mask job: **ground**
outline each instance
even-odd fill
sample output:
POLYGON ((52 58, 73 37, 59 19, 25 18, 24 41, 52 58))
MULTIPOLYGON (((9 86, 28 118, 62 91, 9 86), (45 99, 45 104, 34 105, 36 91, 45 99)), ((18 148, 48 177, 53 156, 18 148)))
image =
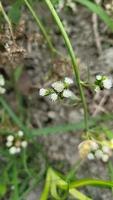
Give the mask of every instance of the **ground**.
MULTIPOLYGON (((61 57, 53 57, 48 49, 40 32, 26 8, 21 20, 21 24, 23 25, 23 31, 20 36, 17 37, 17 41, 21 46, 25 48, 25 55, 21 65, 24 65, 24 72, 23 76, 27 83, 23 88, 23 82, 19 83, 19 88, 27 100, 28 117, 31 119, 33 127, 37 128, 70 122, 72 123, 80 121, 83 117, 83 109, 69 106, 69 105, 61 103, 52 103, 49 99, 40 97, 38 93, 39 88, 49 85, 52 81, 61 79, 65 76, 71 76, 73 73, 70 67, 70 60, 65 60, 61 57), (62 71, 65 64, 66 66, 66 70, 62 71), (33 88, 33 90, 30 94, 29 89, 33 88)), ((87 77, 87 71, 89 70, 91 79, 94 79, 95 75, 99 73, 104 73, 109 75, 113 75, 113 58, 112 54, 113 50, 113 37, 111 33, 103 23, 97 17, 98 24, 98 28, 94 30, 94 14, 90 13, 87 9, 77 5, 76 10, 74 13, 70 10, 62 10, 61 19, 65 22, 76 56, 77 56, 81 74, 81 77, 84 81, 87 77), (97 47, 98 39, 100 39, 101 50, 97 47), (95 31, 97 31, 99 38, 95 38, 95 31)), ((78 144, 82 141, 80 132, 70 133, 72 132, 68 132, 63 134, 45 136, 37 138, 37 141, 44 146, 46 156, 53 167, 57 168, 65 173, 79 158, 78 151, 78 144)), ((112 110, 112 101, 113 92, 103 92, 95 95, 88 91, 86 93, 90 115, 95 116, 99 114, 111 112, 112 110)), ((46 8, 40 4, 36 9, 42 18, 47 27, 51 27, 49 31, 56 48, 67 58, 67 54, 63 39, 60 35, 60 33, 46 8)), ((85 161, 77 174, 77 178, 84 178, 93 177, 97 178, 108 179, 107 166, 101 162, 85 161)), ((112 194, 110 190, 87 187, 84 191, 95 200, 112 200, 112 194)), ((38 188, 28 196, 27 200, 35 200, 37 199, 41 189, 38 188)), ((8 98, 12 98, 12 94, 7 97, 8 98)), ((14 102, 12 104, 15 110, 14 102)), ((76 91, 78 95, 78 91, 76 87, 76 91)))

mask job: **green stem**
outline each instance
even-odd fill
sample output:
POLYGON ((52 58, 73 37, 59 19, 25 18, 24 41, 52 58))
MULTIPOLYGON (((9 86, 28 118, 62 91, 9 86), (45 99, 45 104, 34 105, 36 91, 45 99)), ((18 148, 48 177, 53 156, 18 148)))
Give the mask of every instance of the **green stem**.
POLYGON ((54 18, 60 30, 65 42, 67 48, 72 62, 72 65, 73 69, 76 79, 79 89, 81 98, 83 105, 84 110, 84 114, 85 128, 87 132, 88 130, 88 118, 87 107, 85 98, 84 94, 80 80, 80 76, 78 67, 77 62, 77 60, 75 56, 74 51, 72 47, 71 43, 68 36, 62 23, 59 17, 50 0, 45 0, 46 3, 54 18))
POLYGON ((36 14, 31 6, 28 1, 29 0, 24 0, 25 3, 31 13, 35 20, 40 29, 48 44, 48 46, 53 53, 56 53, 57 52, 55 48, 53 46, 47 33, 42 23, 39 18, 36 14))
POLYGON ((3 15, 5 20, 8 24, 11 35, 11 36, 14 41, 13 31, 12 26, 10 20, 5 11, 2 5, 1 0, 0 3, 0 13, 1 11, 3 15))

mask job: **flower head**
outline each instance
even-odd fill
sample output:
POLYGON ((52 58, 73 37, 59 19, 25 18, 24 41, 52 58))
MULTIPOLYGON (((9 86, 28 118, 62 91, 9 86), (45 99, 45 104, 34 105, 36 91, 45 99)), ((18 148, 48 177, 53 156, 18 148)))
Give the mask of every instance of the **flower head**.
POLYGON ((60 82, 62 81, 56 81, 58 82, 54 82, 52 85, 53 89, 57 91, 58 92, 62 92, 64 88, 64 83, 60 82))
POLYGON ((70 85, 71 84, 73 84, 73 80, 70 78, 69 77, 65 77, 64 82, 70 85))
POLYGON ((63 92, 63 97, 70 98, 74 96, 74 93, 68 89, 65 89, 63 92))
POLYGON ((41 96, 45 96, 47 93, 47 89, 41 88, 39 91, 39 95, 41 96))
POLYGON ((52 101, 56 101, 58 99, 58 95, 55 93, 54 93, 50 95, 50 97, 52 101))
POLYGON ((111 89, 112 85, 113 85, 113 81, 111 77, 106 77, 105 80, 102 81, 103 85, 105 89, 111 89))

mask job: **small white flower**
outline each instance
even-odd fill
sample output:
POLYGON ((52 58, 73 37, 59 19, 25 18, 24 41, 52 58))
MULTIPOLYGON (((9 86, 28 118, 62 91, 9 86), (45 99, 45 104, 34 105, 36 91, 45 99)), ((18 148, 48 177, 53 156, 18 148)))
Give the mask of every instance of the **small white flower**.
POLYGON ((103 154, 102 159, 103 162, 107 162, 109 160, 109 156, 107 154, 103 154))
POLYGON ((0 86, 4 86, 5 84, 5 80, 2 74, 0 74, 0 86))
POLYGON ((14 145, 13 148, 12 146, 9 150, 9 153, 12 154, 12 155, 17 153, 16 148, 14 145))
POLYGON ((102 79, 102 75, 96 75, 96 80, 101 80, 102 79))
POLYGON ((106 79, 102 81, 103 85, 105 89, 111 89, 111 88, 113 84, 113 82, 112 78, 106 78, 106 79))
POLYGON ((47 92, 47 89, 41 88, 39 91, 39 95, 41 96, 45 96, 47 92))
POLYGON ((94 160, 95 158, 95 157, 93 153, 89 153, 87 157, 89 160, 94 160))
POLYGON ((25 148, 26 148, 28 144, 27 141, 22 141, 21 144, 22 147, 25 148))
POLYGON ((52 101, 56 101, 58 99, 58 95, 55 93, 54 93, 50 95, 50 97, 52 101))
POLYGON ((64 83, 60 82, 62 81, 57 81, 56 83, 55 81, 52 85, 53 88, 58 92, 62 92, 64 88, 64 83))
POLYGON ((17 147, 16 149, 16 153, 20 153, 21 152, 21 148, 17 147))
POLYGON ((11 147, 12 145, 12 141, 7 141, 6 144, 7 147, 11 147))
POLYGON ((94 90, 96 91, 94 92, 99 92, 100 91, 100 87, 98 86, 96 86, 94 90))
POLYGON ((91 150, 94 151, 98 149, 99 148, 98 144, 94 141, 92 141, 91 146, 91 150))
POLYGON ((102 158, 103 154, 103 152, 102 151, 98 149, 95 153, 95 157, 98 159, 102 158))
POLYGON ((69 98, 74 97, 74 93, 68 89, 65 89, 63 92, 63 97, 69 98))
POLYGON ((14 140, 14 136, 13 135, 9 135, 7 138, 8 143, 9 142, 12 142, 14 140))
POLYGON ((73 84, 73 80, 70 78, 69 77, 65 77, 64 82, 68 84, 73 84))
POLYGON ((102 149, 103 152, 107 154, 111 153, 110 152, 110 148, 107 146, 103 146, 102 149))
POLYGON ((17 133, 19 137, 23 137, 24 134, 23 131, 19 130, 21 131, 17 131, 19 132, 17 133))
POLYGON ((0 94, 4 94, 6 91, 6 89, 0 86, 0 94))

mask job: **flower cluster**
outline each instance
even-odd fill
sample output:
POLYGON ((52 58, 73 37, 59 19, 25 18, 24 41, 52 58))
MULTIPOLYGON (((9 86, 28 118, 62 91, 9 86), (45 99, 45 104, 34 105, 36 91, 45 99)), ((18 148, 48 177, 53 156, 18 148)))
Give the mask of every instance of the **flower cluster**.
POLYGON ((95 87, 95 91, 97 92, 104 89, 111 89, 113 85, 113 81, 111 77, 109 77, 102 75, 98 75, 96 76, 95 87))
POLYGON ((5 80, 2 74, 0 74, 0 94, 4 94, 6 90, 4 87, 5 83, 5 80))
POLYGON ((19 130, 15 135, 8 135, 6 139, 6 145, 8 148, 10 154, 14 155, 15 154, 19 154, 21 152, 22 148, 26 148, 28 144, 26 140, 24 139, 24 135, 23 131, 19 130))
POLYGON ((97 141, 93 140, 86 140, 83 142, 79 144, 79 153, 81 157, 82 158, 86 158, 86 157, 90 160, 94 160, 96 159, 104 161, 102 162, 107 162, 111 156, 112 155, 113 143, 113 139, 110 141, 108 141, 106 140, 102 142, 97 141))
POLYGON ((74 99, 75 97, 74 93, 69 89, 69 86, 73 84, 73 80, 71 78, 67 77, 65 77, 64 81, 59 81, 52 83, 51 88, 46 89, 42 88, 40 89, 39 94, 41 96, 49 96, 52 101, 55 101, 59 98, 67 98, 74 99))

